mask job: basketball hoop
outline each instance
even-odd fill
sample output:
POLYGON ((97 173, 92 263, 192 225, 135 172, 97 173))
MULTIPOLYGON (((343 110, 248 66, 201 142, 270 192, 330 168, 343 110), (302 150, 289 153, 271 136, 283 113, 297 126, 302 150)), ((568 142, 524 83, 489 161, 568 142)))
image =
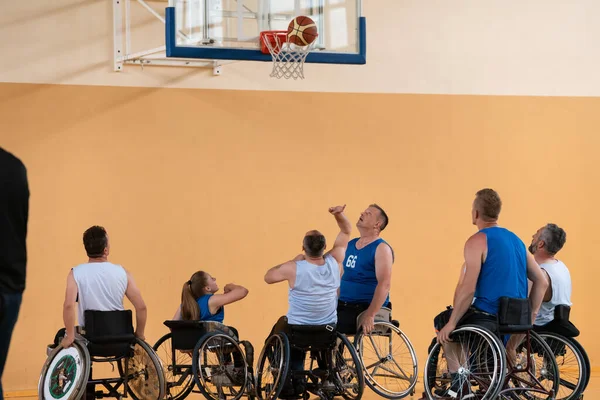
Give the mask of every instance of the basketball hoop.
POLYGON ((304 63, 309 52, 314 48, 315 40, 310 44, 306 46, 299 46, 288 41, 288 31, 264 31, 260 33, 261 51, 265 54, 271 54, 273 62, 273 69, 270 76, 279 79, 283 78, 304 79, 303 68, 304 63))

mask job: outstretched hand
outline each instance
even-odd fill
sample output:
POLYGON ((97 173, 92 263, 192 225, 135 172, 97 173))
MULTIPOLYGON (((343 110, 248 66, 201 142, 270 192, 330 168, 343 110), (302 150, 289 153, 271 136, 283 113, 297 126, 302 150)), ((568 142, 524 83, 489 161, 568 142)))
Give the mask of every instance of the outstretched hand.
POLYGON ((345 209, 346 205, 342 205, 344 206, 339 206, 331 207, 329 208, 329 212, 334 215, 342 213, 345 209))

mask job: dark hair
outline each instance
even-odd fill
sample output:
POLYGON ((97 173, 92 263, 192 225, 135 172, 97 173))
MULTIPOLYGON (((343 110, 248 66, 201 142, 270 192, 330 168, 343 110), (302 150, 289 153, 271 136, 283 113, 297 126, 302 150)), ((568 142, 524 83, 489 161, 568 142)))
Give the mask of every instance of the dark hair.
POLYGON ((181 305, 181 316, 182 320, 200 320, 200 310, 197 301, 198 298, 206 294, 205 289, 207 285, 208 274, 203 271, 196 271, 188 281, 184 283, 182 290, 181 305))
POLYGON ((476 210, 480 212, 481 218, 485 221, 494 221, 498 219, 501 210, 502 204, 500 197, 497 192, 492 189, 487 188, 479 191, 476 194, 475 204, 476 210))
POLYGON ((318 257, 322 256, 326 246, 326 241, 325 236, 315 230, 305 236, 303 242, 303 246, 304 250, 308 256, 313 257, 318 257))
POLYGON ((83 242, 87 255, 92 258, 97 257, 101 257, 108 243, 106 230, 101 226, 92 226, 85 231, 83 235, 83 242))
POLYGON ((383 208, 376 204, 371 204, 370 207, 377 208, 375 209, 379 210, 381 215, 382 221, 380 228, 380 231, 382 231, 387 227, 389 220, 389 219, 386 213, 383 209, 383 208))
POLYGON ((566 232, 561 228, 555 224, 552 223, 548 223, 541 234, 540 238, 545 244, 546 251, 551 255, 554 255, 560 251, 564 245, 566 241, 566 232))

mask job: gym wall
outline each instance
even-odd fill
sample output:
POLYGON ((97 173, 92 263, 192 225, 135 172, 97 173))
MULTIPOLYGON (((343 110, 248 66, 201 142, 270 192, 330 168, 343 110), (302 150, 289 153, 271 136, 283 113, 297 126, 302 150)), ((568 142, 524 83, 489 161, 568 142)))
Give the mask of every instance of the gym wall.
POLYGON ((3 379, 5 392, 35 390, 47 345, 62 325, 62 305, 68 269, 86 260, 80 236, 89 225, 100 224, 108 228, 112 247, 111 260, 132 271, 150 310, 146 339, 152 344, 168 330, 161 322, 172 317, 179 303, 181 287, 194 271, 202 269, 214 274, 222 286, 231 281, 247 286, 251 292, 244 301, 226 308, 226 320, 259 350, 274 321, 286 311, 286 286, 267 286, 262 279, 267 269, 300 253, 303 234, 310 229, 321 229, 332 245, 337 229, 327 207, 345 203, 352 223, 372 201, 381 204, 391 217, 383 236, 396 250, 392 291, 394 314, 418 351, 421 374, 428 345, 433 335, 432 317, 450 303, 462 260, 463 243, 475 230, 469 216, 474 193, 483 186, 497 188, 505 204, 500 221, 529 244, 531 235, 546 222, 555 222, 567 230, 567 244, 559 256, 570 267, 574 285, 572 318, 583 333, 580 338, 595 366, 600 356, 600 346, 592 339, 600 334, 597 323, 585 316, 594 315, 593 295, 598 277, 595 196, 599 194, 597 161, 600 83, 595 73, 599 58, 592 40, 600 27, 586 22, 600 5, 590 1, 573 4, 550 4, 546 2, 455 2, 453 8, 440 1, 387 1, 365 4, 369 33, 368 63, 365 67, 307 66, 304 82, 274 81, 268 78, 269 64, 238 63, 227 66, 220 78, 196 69, 126 67, 124 72, 112 73, 111 5, 104 1, 46 1, 36 5, 13 1, 0 18, 0 30, 9 41, 1 43, 0 78, 0 145, 19 156, 27 165, 32 193, 28 243, 29 255, 27 288, 3 379))

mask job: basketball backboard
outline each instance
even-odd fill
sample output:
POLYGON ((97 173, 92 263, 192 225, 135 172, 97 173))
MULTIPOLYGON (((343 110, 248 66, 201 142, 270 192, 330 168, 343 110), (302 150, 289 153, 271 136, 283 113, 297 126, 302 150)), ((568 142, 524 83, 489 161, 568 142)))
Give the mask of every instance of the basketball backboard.
POLYGON ((313 50, 306 59, 307 63, 366 64, 366 20, 361 14, 361 0, 170 0, 165 15, 166 39, 166 56, 178 58, 230 60, 271 61, 271 56, 260 51, 259 35, 262 31, 287 30, 288 24, 297 16, 307 16, 314 20, 318 28, 318 37, 313 50))

